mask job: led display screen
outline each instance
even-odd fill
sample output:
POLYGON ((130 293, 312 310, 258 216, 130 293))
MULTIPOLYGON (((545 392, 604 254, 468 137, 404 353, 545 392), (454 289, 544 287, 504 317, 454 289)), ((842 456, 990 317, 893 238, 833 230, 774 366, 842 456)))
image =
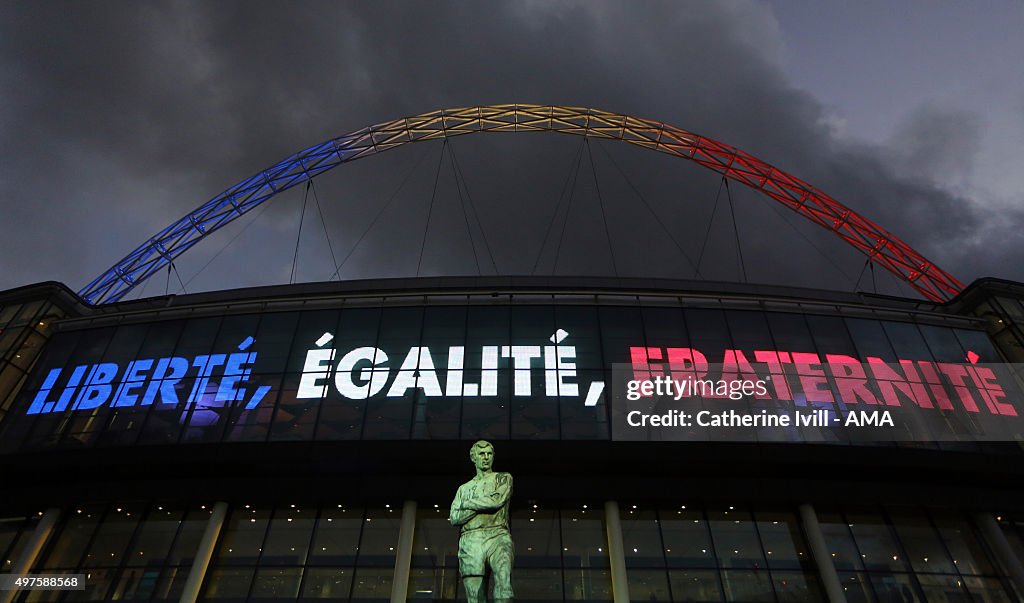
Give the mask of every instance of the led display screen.
MULTIPOLYGON (((987 367, 1000 360, 984 332, 906 322, 773 312, 632 306, 490 305, 359 308, 206 317, 57 332, 43 354, 0 436, 2 451, 39 448, 217 441, 388 439, 678 439, 660 432, 622 432, 623 401, 639 404, 691 401, 706 410, 760 412, 760 408, 830 410, 844 417, 847 407, 964 414, 977 423, 980 416, 1002 419, 999 439, 1014 439, 1020 408, 1013 375, 997 374, 987 367), (712 376, 723 381, 751 379, 750 392, 648 392, 641 389, 712 376)), ((824 439, 857 439, 841 432, 824 439)), ((807 441, 783 432, 782 441, 807 441)))

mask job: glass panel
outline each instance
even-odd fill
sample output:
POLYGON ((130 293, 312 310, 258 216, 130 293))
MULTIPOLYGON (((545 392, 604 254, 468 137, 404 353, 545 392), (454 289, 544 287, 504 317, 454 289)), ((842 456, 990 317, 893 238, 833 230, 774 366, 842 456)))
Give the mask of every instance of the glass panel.
POLYGON ((285 374, 282 384, 280 395, 278 399, 276 412, 273 417, 270 436, 271 441, 290 440, 312 440, 318 412, 321 405, 321 398, 297 398, 298 388, 301 374, 285 374))
POLYGON ((598 311, 596 307, 590 306, 556 306, 555 311, 556 326, 570 334, 561 344, 566 345, 573 345, 576 349, 576 364, 579 369, 601 369, 605 366, 603 361, 600 330, 598 326, 598 311))
POLYGON ((122 563, 127 546, 137 526, 141 513, 141 506, 134 506, 113 507, 109 509, 94 537, 82 565, 83 568, 117 566, 122 563))
POLYGON ((32 536, 39 519, 38 515, 7 517, 0 519, 0 558, 0 572, 7 572, 11 570, 15 561, 19 559, 25 547, 32 536))
POLYGON ((458 569, 441 568, 412 568, 410 572, 410 580, 407 600, 454 601, 459 590, 458 569))
POLYGON ((209 570, 206 578, 203 598, 211 600, 222 600, 226 599, 239 600, 244 600, 248 597, 250 584, 256 569, 248 566, 243 568, 218 568, 209 570))
POLYGON ((701 512, 689 510, 684 508, 671 512, 662 512, 660 522, 668 566, 678 568, 707 568, 716 566, 714 553, 707 524, 701 512))
MULTIPOLYGON (((551 602, 561 602, 563 598, 562 571, 558 569, 541 569, 532 568, 528 569, 518 569, 513 573, 514 587, 516 599, 520 601, 551 602)), ((582 586, 574 582, 571 586, 574 590, 582 586)), ((465 594, 460 592, 460 598, 464 601, 465 594)), ((518 531, 516 536, 518 540, 518 531)))
POLYGON ((890 528, 880 516, 860 513, 847 515, 849 526, 861 555, 864 566, 869 570, 878 570, 901 571, 905 570, 905 562, 894 539, 890 528))
POLYGON ((942 539, 953 558, 953 562, 961 575, 995 575, 996 571, 983 547, 965 518, 952 515, 938 514, 933 514, 933 518, 942 539))
POLYGON ((722 600, 717 571, 710 570, 675 569, 669 571, 669 577, 671 590, 674 601, 699 602, 716 602, 722 600))
MULTIPOLYGON (((365 519, 359 549, 358 566, 373 566, 390 568, 394 566, 395 556, 395 549, 397 545, 400 522, 400 513, 395 512, 393 504, 391 508, 368 508, 365 519)), ((358 578, 361 574, 357 574, 357 582, 356 591, 359 591, 358 578)), ((387 574, 390 581, 390 571, 382 572, 387 574)))
POLYGON ((191 565, 212 511, 208 508, 205 509, 195 509, 188 512, 185 519, 180 526, 178 534, 167 560, 169 565, 191 565))
MULTIPOLYGON (((303 312, 298 322, 285 372, 296 373, 302 372, 308 351, 312 349, 318 349, 317 341, 327 334, 334 336, 338 335, 337 325, 339 320, 339 313, 335 310, 320 310, 303 312)), ((323 344, 323 349, 328 349, 334 346, 337 342, 323 344)), ((342 353, 348 352, 346 348, 342 353)))
POLYGON ((111 568, 92 568, 85 571, 85 591, 66 591, 63 601, 102 601, 107 599, 106 593, 114 584, 114 575, 117 569, 111 568))
POLYGON ((220 542, 213 562, 219 565, 255 565, 259 559, 270 518, 270 510, 252 508, 235 508, 226 521, 221 532, 220 542))
POLYGON ((359 541, 363 523, 362 511, 355 509, 351 510, 338 505, 323 509, 318 520, 310 553, 310 564, 317 564, 343 566, 348 565, 354 565, 359 548, 359 541))
MULTIPOLYGON (((567 569, 565 571, 565 601, 612 602, 610 571, 607 570, 587 569, 567 569)), ((551 589, 554 590, 554 584, 551 589)))
MULTIPOLYGON (((740 349, 749 354, 755 350, 776 348, 764 313, 757 311, 742 311, 730 310, 725 312, 729 330, 736 348, 740 349)), ((753 360, 752 353, 748 358, 753 360)), ((710 362, 717 362, 715 359, 710 362)))
POLYGON ((930 603, 968 603, 972 600, 965 590, 962 579, 958 576, 924 575, 918 574, 917 577, 924 595, 924 600, 930 603))
MULTIPOLYGON (((665 552, 661 542, 660 525, 656 513, 652 511, 645 511, 626 515, 621 523, 626 564, 627 568, 665 568, 665 552)), ((661 572, 663 578, 667 579, 662 571, 661 572)))
POLYGON ((342 600, 347 600, 351 591, 353 570, 349 568, 308 568, 303 583, 301 600, 325 599, 342 600))
POLYGON ((838 572, 839 581, 843 588, 847 603, 874 603, 876 600, 866 574, 858 572, 838 572))
POLYGON ((963 579, 966 587, 974 601, 980 603, 1008 603, 1012 600, 1001 582, 997 579, 993 578, 971 577, 967 577, 963 579))
POLYGON ((49 569, 77 567, 83 556, 89 541, 99 523, 102 511, 102 507, 83 507, 74 510, 60 531, 55 543, 41 568, 49 569))
POLYGON ((957 573, 940 539, 939 535, 924 516, 910 512, 904 513, 892 513, 891 517, 903 547, 915 572, 922 573, 957 573))
POLYGON ((798 314, 778 313, 768 313, 767 317, 771 333, 776 345, 777 349, 792 352, 815 352, 815 344, 803 316, 798 314))
POLYGON ((780 569, 794 569, 809 568, 813 565, 806 548, 798 519, 795 514, 782 512, 756 512, 757 526, 763 545, 768 567, 775 570, 780 569))
POLYGON ((668 577, 665 570, 648 570, 630 569, 628 573, 629 592, 631 601, 672 601, 669 589, 668 577))
POLYGON ((920 600, 915 591, 911 577, 907 574, 877 573, 869 573, 868 576, 879 601, 883 602, 916 603, 920 600))
POLYGON ((412 561, 413 572, 409 592, 409 599, 454 600, 457 589, 459 530, 452 527, 448 520, 448 508, 438 504, 424 506, 418 510, 413 544, 412 561))
POLYGON ((305 563, 307 552, 315 522, 315 510, 304 509, 294 505, 277 509, 270 524, 260 560, 260 565, 301 565, 305 563))
POLYGON ((737 570, 722 570, 721 575, 727 601, 748 602, 774 602, 775 598, 770 578, 767 571, 737 570))
MULTIPOLYGON (((140 527, 130 550, 127 555, 127 566, 162 566, 167 562, 172 545, 184 515, 184 511, 153 507, 148 514, 140 527)), ((134 574, 138 580, 142 580, 147 575, 140 573, 134 574)), ((156 574, 152 576, 155 585, 156 574)))
POLYGON ((298 594, 302 572, 302 568, 261 567, 257 570, 249 597, 249 601, 294 601, 298 594))
POLYGON ((734 510, 714 511, 708 513, 712 536, 721 567, 762 569, 766 565, 752 518, 748 512, 732 509, 734 510))
POLYGON ((819 522, 827 548, 831 555, 835 566, 837 570, 864 569, 863 559, 857 549, 850 531, 851 526, 838 514, 818 512, 819 522))
POLYGON ((812 573, 788 572, 781 572, 773 571, 772 575, 776 594, 780 603, 793 602, 804 602, 811 603, 825 600, 826 598, 816 575, 812 573))
POLYGON ((894 361, 896 357, 880 322, 876 320, 864 319, 844 318, 858 352, 858 357, 865 359, 869 356, 879 357, 887 361, 894 361))
POLYGON ((608 557, 605 549, 607 540, 603 520, 603 514, 596 505, 589 505, 586 509, 563 510, 561 514, 561 522, 563 558, 563 564, 568 576, 571 571, 578 568, 608 568, 608 557))
POLYGON ((993 346, 991 341, 985 332, 961 329, 956 329, 955 333, 963 348, 966 350, 975 352, 979 357, 979 362, 984 363, 992 362, 990 363, 1002 362, 1002 357, 998 354, 993 346))
POLYGON ((352 593, 352 603, 382 603, 390 601, 390 593, 392 586, 393 569, 360 567, 356 569, 352 593))
POLYGON ((27 337, 22 343, 10 361, 17 367, 27 371, 39 354, 46 341, 43 336, 33 331, 29 333, 27 337))
POLYGON ((516 548, 515 563, 517 570, 514 574, 518 594, 519 575, 518 568, 543 567, 561 567, 561 542, 558 516, 557 512, 543 509, 529 509, 527 510, 512 510, 510 519, 515 531, 513 540, 516 548))
POLYGON ((185 357, 191 361, 196 355, 210 354, 221 322, 221 317, 208 317, 206 318, 195 318, 186 320, 175 350, 175 355, 185 357))
POLYGON ((920 325, 919 328, 926 341, 935 360, 939 362, 951 362, 955 363, 964 362, 966 357, 965 353, 955 335, 951 329, 929 325, 920 325))
POLYGON ((111 597, 112 600, 148 600, 156 589, 161 572, 159 568, 125 568, 121 572, 111 597))
POLYGON ((614 363, 630 363, 629 347, 646 345, 640 309, 631 307, 609 307, 601 306, 599 310, 599 320, 601 331, 602 346, 606 365, 614 363))
POLYGON ((292 346, 293 334, 299 319, 299 313, 281 313, 263 314, 260 318, 260 322, 255 334, 255 342, 252 349, 257 350, 258 354, 257 360, 253 368, 254 373, 281 373, 285 371, 289 352, 292 346))
POLYGON ((931 360, 930 351, 916 325, 910 323, 892 322, 887 321, 882 323, 896 354, 901 358, 919 360, 931 360))
POLYGON ((806 319, 809 329, 823 359, 825 354, 833 354, 856 355, 856 350, 850 336, 843 319, 839 317, 827 316, 807 315, 806 319))
POLYGON ((189 572, 190 567, 168 567, 161 575, 156 588, 152 601, 163 601, 170 602, 179 600, 183 591, 189 572))

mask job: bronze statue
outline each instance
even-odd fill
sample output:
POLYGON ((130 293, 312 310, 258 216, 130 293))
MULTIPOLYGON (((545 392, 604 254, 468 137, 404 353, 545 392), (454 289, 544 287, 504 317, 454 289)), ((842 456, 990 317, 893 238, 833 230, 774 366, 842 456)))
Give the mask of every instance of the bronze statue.
POLYGON ((494 449, 491 443, 482 440, 474 443, 470 450, 470 459, 476 467, 476 476, 459 487, 451 507, 449 519, 452 525, 461 527, 458 553, 460 573, 469 603, 486 603, 486 574, 489 566, 494 582, 494 603, 512 602, 514 595, 511 582, 511 573, 514 557, 514 547, 509 530, 509 503, 512 493, 513 481, 510 473, 493 472, 494 449))

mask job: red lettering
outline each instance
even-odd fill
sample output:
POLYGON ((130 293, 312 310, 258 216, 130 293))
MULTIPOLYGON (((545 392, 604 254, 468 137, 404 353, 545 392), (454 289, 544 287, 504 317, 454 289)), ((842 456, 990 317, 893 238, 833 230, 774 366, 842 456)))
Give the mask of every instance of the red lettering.
POLYGON ((938 363, 939 371, 947 377, 952 385, 962 404, 967 411, 976 413, 980 411, 973 397, 967 387, 965 386, 964 379, 967 375, 965 367, 956 364, 942 363, 938 363))
MULTIPOLYGON (((725 350, 722 371, 721 379, 727 381, 741 380, 754 383, 760 379, 750 362, 749 362, 741 350, 725 350)), ((759 399, 768 399, 772 398, 767 393, 756 396, 759 399)))
POLYGON ((989 408, 993 413, 1007 416, 1018 416, 1015 408, 1009 403, 1000 402, 995 398, 1005 398, 1005 393, 1001 386, 997 382, 995 374, 990 368, 981 366, 976 366, 972 367, 966 367, 968 373, 979 389, 979 392, 989 408))
POLYGON ((667 348, 667 358, 672 378, 677 380, 694 379, 704 379, 707 373, 708 367, 708 363, 706 358, 700 351, 690 348, 667 348))
POLYGON ((824 371, 820 368, 821 361, 817 354, 793 352, 792 357, 804 393, 808 402, 833 402, 834 398, 828 386, 824 371))
POLYGON ((931 400, 915 369, 912 361, 904 360, 899 360, 905 376, 901 375, 891 368, 888 364, 878 357, 868 357, 867 360, 886 405, 893 406, 900 406, 900 395, 922 408, 933 408, 931 400))
POLYGON ((754 352, 755 360, 757 362, 766 364, 769 371, 769 379, 775 392, 775 399, 780 400, 792 400, 792 395, 782 368, 778 352, 769 350, 759 350, 754 352))
MULTIPOLYGON (((662 352, 660 348, 635 347, 629 347, 630 355, 633 372, 633 379, 640 381, 652 381, 652 374, 649 360, 654 359, 659 361, 662 357, 662 352)), ((659 373, 661 371, 659 366, 659 373)))
POLYGON ((846 355, 839 355, 827 354, 826 359, 837 386, 841 400, 848 404, 855 404, 861 401, 867 404, 877 405, 881 403, 868 388, 868 381, 865 370, 857 359, 846 355))
POLYGON ((945 389, 943 386, 934 363, 922 361, 919 361, 917 364, 924 379, 938 407, 944 410, 953 410, 953 406, 945 389))

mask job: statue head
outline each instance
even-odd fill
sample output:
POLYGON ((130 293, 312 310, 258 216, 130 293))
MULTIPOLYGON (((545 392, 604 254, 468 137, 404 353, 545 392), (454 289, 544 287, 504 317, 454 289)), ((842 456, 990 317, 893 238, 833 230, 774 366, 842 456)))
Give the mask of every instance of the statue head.
POLYGON ((492 469, 494 457, 494 447, 489 441, 481 440, 473 444, 470 450, 470 459, 479 472, 486 472, 492 469))

